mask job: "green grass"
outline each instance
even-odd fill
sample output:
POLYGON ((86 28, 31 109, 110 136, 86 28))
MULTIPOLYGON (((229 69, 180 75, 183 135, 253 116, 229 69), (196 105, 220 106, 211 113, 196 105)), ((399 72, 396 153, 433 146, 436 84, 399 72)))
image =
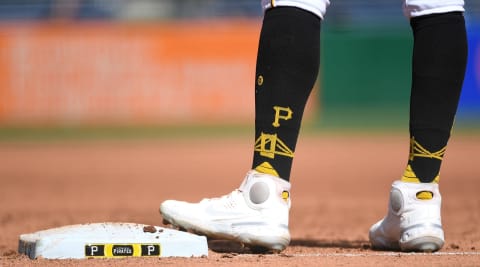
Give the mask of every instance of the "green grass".
POLYGON ((233 126, 229 125, 214 125, 210 126, 200 125, 182 125, 168 126, 146 125, 112 125, 108 126, 31 126, 33 127, 18 126, 0 127, 0 142, 19 141, 62 141, 71 140, 75 141, 80 140, 114 140, 137 139, 162 139, 185 138, 217 138, 241 135, 253 134, 251 127, 240 125, 233 126))
MULTIPOLYGON (((255 125, 251 124, 224 125, 216 124, 146 125, 104 125, 82 126, 64 126, 60 125, 44 126, 0 126, 0 142, 40 142, 73 141, 132 140, 157 139, 210 139, 236 137, 253 138, 255 125)), ((344 109, 341 111, 324 113, 304 123, 301 130, 301 136, 312 135, 372 135, 395 134, 401 135, 408 134, 408 112, 388 112, 348 110, 344 109)), ((474 120, 457 120, 454 130, 454 134, 480 136, 480 125, 474 120)))

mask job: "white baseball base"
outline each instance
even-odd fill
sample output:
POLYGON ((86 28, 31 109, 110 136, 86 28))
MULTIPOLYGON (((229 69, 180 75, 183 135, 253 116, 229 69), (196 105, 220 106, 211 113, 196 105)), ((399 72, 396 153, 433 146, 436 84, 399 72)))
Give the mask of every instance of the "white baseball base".
POLYGON ((72 225, 40 231, 33 233, 20 235, 18 252, 27 255, 32 259, 38 258, 55 259, 111 258, 136 257, 197 257, 208 256, 208 246, 206 237, 156 226, 132 223, 110 223, 96 223, 72 225))

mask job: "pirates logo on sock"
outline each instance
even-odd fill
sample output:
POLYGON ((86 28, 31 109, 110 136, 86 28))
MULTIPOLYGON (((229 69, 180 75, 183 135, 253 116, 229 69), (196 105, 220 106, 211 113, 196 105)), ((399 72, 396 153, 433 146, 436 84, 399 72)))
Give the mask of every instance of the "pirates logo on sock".
POLYGON ((284 120, 288 120, 292 118, 293 111, 288 107, 274 106, 273 109, 275 110, 275 114, 274 121, 272 124, 273 126, 278 128, 280 125, 279 121, 280 119, 284 120))
POLYGON ((271 159, 275 158, 275 155, 279 155, 294 158, 294 153, 283 141, 278 138, 277 134, 267 134, 262 132, 260 136, 257 139, 255 143, 255 151, 260 153, 260 155, 271 159))

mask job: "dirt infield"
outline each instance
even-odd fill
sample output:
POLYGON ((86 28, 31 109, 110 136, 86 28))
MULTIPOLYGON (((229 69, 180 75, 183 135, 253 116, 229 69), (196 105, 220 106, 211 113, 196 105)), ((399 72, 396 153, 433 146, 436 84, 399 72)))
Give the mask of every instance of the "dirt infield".
POLYGON ((385 214, 390 183, 401 175, 406 162, 408 139, 404 136, 375 135, 337 136, 331 134, 303 135, 298 145, 292 175, 291 245, 281 254, 257 254, 239 253, 234 248, 230 251, 217 243, 213 243, 208 257, 183 259, 178 258, 162 259, 77 260, 54 261, 41 259, 32 260, 16 253, 19 234, 71 224, 94 222, 135 222, 162 226, 158 210, 159 202, 170 198, 196 201, 203 197, 223 195, 238 186, 250 165, 252 141, 249 137, 182 139, 98 141, 16 142, 0 142, 0 266, 16 265, 21 266, 37 265, 68 266, 86 265, 95 266, 129 265, 222 266, 250 266, 254 265, 279 266, 480 266, 480 161, 478 155, 480 151, 480 135, 454 135, 448 148, 442 171, 441 189, 443 197, 443 220, 447 243, 439 253, 429 254, 394 253, 371 250, 368 241, 368 228, 385 214))

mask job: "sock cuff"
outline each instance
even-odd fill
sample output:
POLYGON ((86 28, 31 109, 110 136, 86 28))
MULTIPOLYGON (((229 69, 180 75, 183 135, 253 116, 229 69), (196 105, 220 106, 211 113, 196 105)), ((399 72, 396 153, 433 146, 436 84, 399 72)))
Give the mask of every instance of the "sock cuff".
POLYGON ((432 14, 421 16, 415 17, 410 19, 410 24, 411 26, 414 30, 421 27, 432 26, 430 25, 449 23, 465 23, 463 12, 457 11, 453 11, 455 12, 452 12, 432 14))
POLYGON ((296 7, 285 6, 281 6, 279 7, 271 8, 266 11, 264 19, 268 19, 274 17, 281 16, 283 20, 286 17, 292 17, 299 20, 300 21, 313 21, 311 22, 320 24, 321 20, 321 18, 309 11, 296 7))

